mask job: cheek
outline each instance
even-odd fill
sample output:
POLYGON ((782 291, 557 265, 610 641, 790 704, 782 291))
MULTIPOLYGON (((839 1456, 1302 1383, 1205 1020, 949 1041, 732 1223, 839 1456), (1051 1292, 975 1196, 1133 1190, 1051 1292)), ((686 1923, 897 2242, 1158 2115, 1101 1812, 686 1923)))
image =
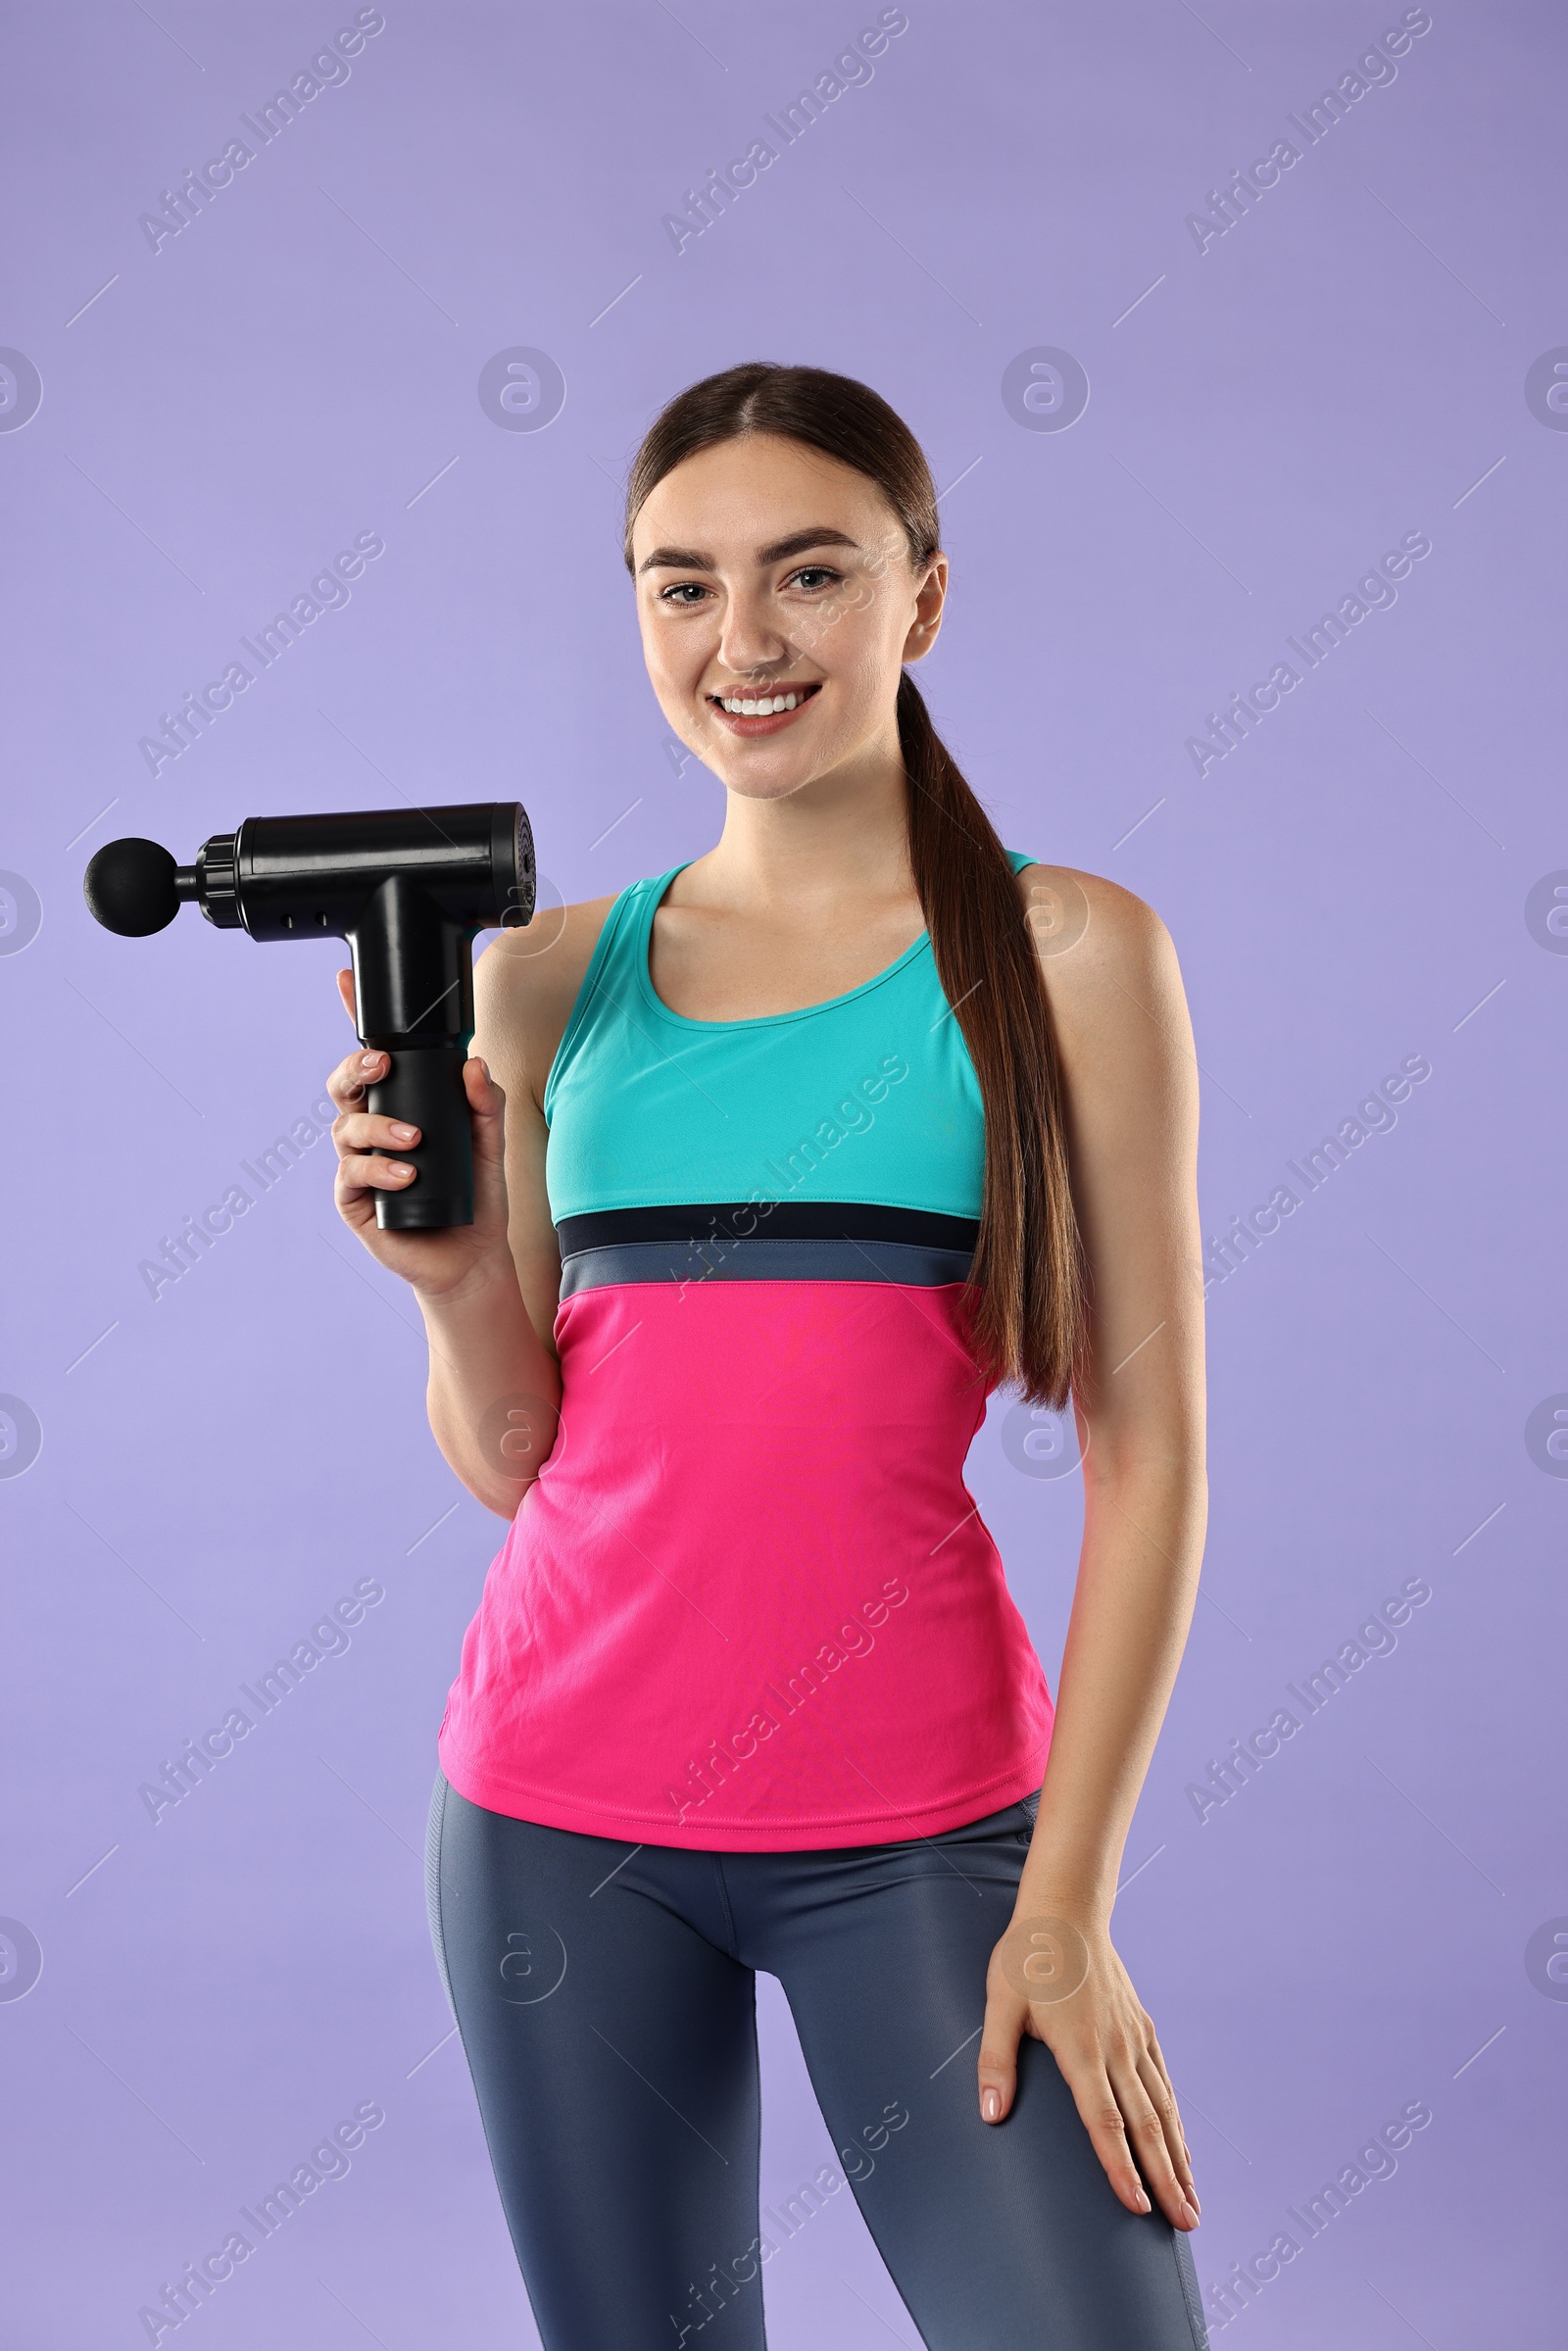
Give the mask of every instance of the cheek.
POLYGON ((795 639, 824 672, 853 693, 863 682, 869 691, 896 661, 895 620, 891 599, 873 583, 861 582, 848 587, 833 606, 809 616, 815 625, 800 629, 795 639))
POLYGON ((847 614, 832 641, 824 646, 817 660, 833 689, 839 726, 857 734, 875 723, 897 682, 900 654, 882 611, 873 610, 847 614))
POLYGON ((642 651, 648 675, 661 699, 672 694, 688 700, 694 680, 700 678, 711 656, 711 633, 696 616, 684 615, 677 619, 655 612, 641 616, 642 651))

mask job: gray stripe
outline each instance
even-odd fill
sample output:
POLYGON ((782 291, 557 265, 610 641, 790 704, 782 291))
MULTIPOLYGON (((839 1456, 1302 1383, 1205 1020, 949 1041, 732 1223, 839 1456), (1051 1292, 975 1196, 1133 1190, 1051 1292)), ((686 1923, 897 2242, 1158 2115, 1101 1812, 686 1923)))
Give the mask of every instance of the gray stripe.
POLYGON ((609 1284, 685 1283, 711 1279, 757 1281, 857 1281, 930 1286, 964 1282, 971 1266, 970 1252, 883 1241, 737 1239, 715 1238, 705 1241, 628 1243, 595 1248, 568 1255, 564 1261, 561 1297, 609 1284))

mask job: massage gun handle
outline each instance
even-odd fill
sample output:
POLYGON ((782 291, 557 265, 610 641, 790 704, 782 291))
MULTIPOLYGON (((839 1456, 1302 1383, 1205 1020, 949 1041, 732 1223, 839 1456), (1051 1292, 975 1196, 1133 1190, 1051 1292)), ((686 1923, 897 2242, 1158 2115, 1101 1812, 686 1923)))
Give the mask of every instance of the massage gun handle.
POLYGON ((458 1044, 416 1047, 389 1046, 390 1073, 368 1088, 368 1110, 418 1126, 421 1140, 415 1147, 395 1147, 395 1155, 412 1163, 418 1172, 399 1193, 375 1191, 376 1228, 397 1231, 445 1229, 473 1223, 473 1173, 470 1112, 462 1076, 467 1046, 458 1044))

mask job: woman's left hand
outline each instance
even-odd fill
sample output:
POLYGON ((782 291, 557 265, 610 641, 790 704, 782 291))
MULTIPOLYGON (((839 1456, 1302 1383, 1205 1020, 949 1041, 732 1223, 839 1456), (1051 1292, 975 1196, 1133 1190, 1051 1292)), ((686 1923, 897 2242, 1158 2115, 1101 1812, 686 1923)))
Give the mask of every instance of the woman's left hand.
POLYGON ((987 1980, 987 2005, 977 2068, 982 2118, 990 2124, 1004 2121, 1014 2100, 1018 2044, 1026 2033, 1050 2047, 1117 2196, 1133 2212, 1151 2210, 1145 2180, 1170 2223, 1186 2230, 1198 2226, 1199 2207, 1177 2102, 1153 2028, 1102 1921, 1086 1916, 1044 1916, 1039 1902, 1018 1911, 992 1955, 987 1980))

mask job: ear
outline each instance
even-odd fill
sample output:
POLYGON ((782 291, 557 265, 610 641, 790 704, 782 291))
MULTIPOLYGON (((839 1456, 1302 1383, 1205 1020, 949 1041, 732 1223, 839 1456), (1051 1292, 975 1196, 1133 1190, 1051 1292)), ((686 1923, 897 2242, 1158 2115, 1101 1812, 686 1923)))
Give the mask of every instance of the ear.
POLYGON ((906 635, 902 660, 906 664, 924 657, 936 642, 944 610, 949 569, 946 556, 939 551, 931 559, 922 583, 916 594, 915 616, 906 635))

